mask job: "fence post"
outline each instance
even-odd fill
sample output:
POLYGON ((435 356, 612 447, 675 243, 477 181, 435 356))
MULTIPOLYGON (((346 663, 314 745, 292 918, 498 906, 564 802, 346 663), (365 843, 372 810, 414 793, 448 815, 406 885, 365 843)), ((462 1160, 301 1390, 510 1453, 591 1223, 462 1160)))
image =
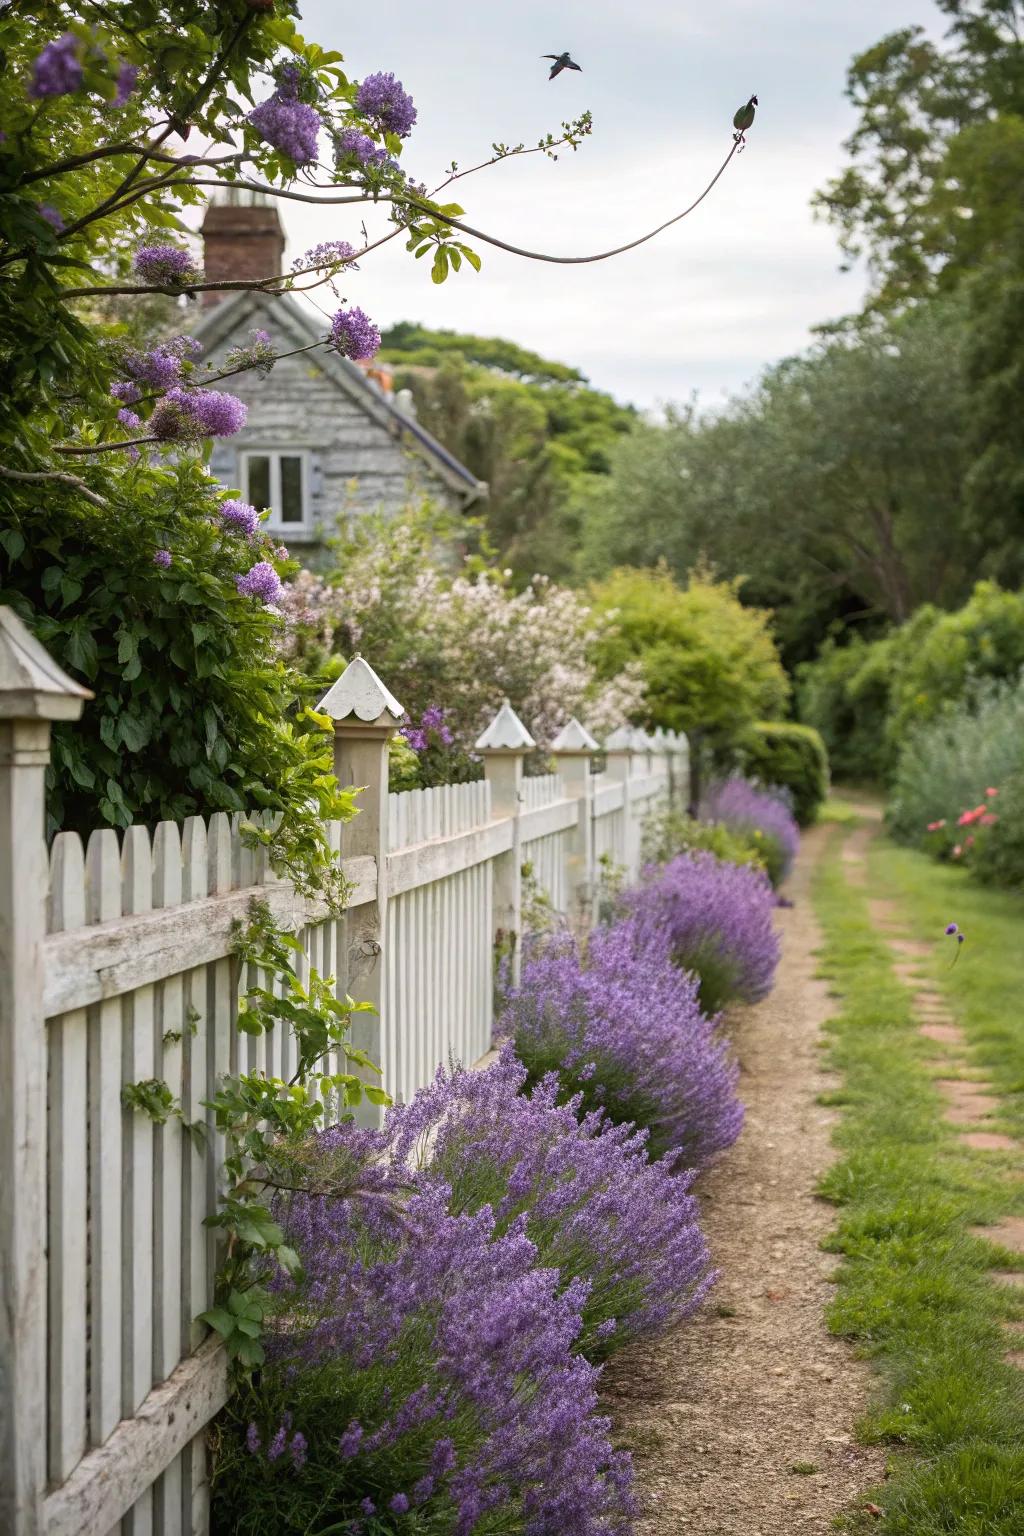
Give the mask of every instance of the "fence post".
POLYGON ((557 735, 551 746, 566 797, 577 801, 578 814, 576 831, 567 862, 567 891, 569 916, 585 928, 593 919, 596 900, 596 883, 593 850, 591 758, 599 749, 596 741, 576 718, 572 717, 557 735))
POLYGON ((512 849, 493 860, 493 915, 495 948, 499 955, 507 945, 513 985, 518 985, 521 972, 522 897, 521 814, 523 766, 526 753, 535 747, 535 742, 506 699, 494 719, 475 744, 475 750, 483 755, 485 780, 491 785, 491 810, 493 816, 512 819, 513 833, 512 849))
POLYGON ((90 693, 66 676, 8 606, 0 607, 0 1529, 8 1536, 38 1536, 42 1531, 42 1501, 47 1478, 46 1380, 47 1210, 46 1180, 47 1046, 42 964, 48 869, 44 832, 45 776, 49 761, 50 721, 77 719, 90 693))
POLYGON ((673 803, 686 810, 690 801, 689 741, 684 732, 672 732, 668 738, 668 743, 673 803))
MULTIPOLYGON (((342 849, 346 856, 370 855, 376 860, 376 900, 349 910, 347 917, 348 964, 345 985, 355 1000, 372 1003, 377 1013, 354 1015, 351 1041, 381 1066, 382 1016, 386 1005, 383 952, 387 928, 388 867, 388 743, 405 711, 366 661, 358 654, 315 707, 334 721, 334 771, 341 787, 360 786, 357 816, 342 829, 342 849)), ((365 1105, 357 1118, 367 1124, 378 1124, 381 1116, 376 1106, 365 1105)))
POLYGON ((640 828, 635 822, 631 812, 630 791, 630 781, 633 771, 634 743, 634 732, 632 726, 624 725, 611 732, 604 743, 606 758, 607 772, 612 779, 622 784, 623 794, 622 825, 623 862, 628 880, 634 881, 639 871, 641 852, 640 828))

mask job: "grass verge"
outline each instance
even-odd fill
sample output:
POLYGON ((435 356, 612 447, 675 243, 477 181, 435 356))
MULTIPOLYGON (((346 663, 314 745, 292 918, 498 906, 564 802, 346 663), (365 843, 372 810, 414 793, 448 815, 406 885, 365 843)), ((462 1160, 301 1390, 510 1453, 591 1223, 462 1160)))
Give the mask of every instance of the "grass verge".
POLYGON ((1024 1026, 1019 1021, 1024 903, 967 886, 960 871, 938 871, 924 856, 877 842, 871 854, 868 888, 854 888, 845 880, 839 852, 852 823, 837 825, 816 882, 815 901, 824 932, 823 968, 841 1008, 829 1027, 831 1064, 841 1074, 842 1088, 828 1098, 843 1107, 836 1137, 841 1156, 822 1182, 821 1193, 839 1208, 838 1226, 828 1246, 843 1257, 828 1321, 833 1331, 855 1341, 879 1368, 879 1392, 860 1429, 863 1439, 892 1446, 886 1485, 864 1495, 884 1514, 853 1513, 845 1528, 893 1536, 1019 1536, 1024 1529, 1024 1373, 1005 1362, 1007 1320, 1024 1318, 1024 1292, 994 1285, 986 1270, 1021 1267, 1024 1261, 971 1234, 968 1227, 1024 1211, 1020 1158, 968 1152, 942 1120, 942 1104, 934 1084, 940 1051, 917 1034, 908 989, 893 974, 887 940, 871 926, 866 898, 875 894, 898 899, 908 937, 932 938, 954 915, 976 946, 949 971, 949 952, 938 942, 932 972, 945 990, 972 1046, 972 1066, 984 1065, 1000 1091, 1014 1097, 1024 1088, 1024 1026), (947 889, 938 876, 960 877, 947 889))

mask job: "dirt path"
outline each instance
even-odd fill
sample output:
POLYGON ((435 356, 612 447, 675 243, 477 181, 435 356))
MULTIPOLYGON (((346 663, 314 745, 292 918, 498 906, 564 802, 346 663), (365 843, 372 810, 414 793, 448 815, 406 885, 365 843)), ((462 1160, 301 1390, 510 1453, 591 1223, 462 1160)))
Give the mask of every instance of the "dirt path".
POLYGON ((828 832, 817 828, 807 836, 789 891, 796 906, 778 913, 784 947, 777 985, 770 998, 735 1021, 747 1122, 740 1142, 700 1186, 707 1234, 722 1277, 703 1316, 664 1337, 622 1352, 607 1368, 606 1405, 634 1451, 639 1489, 649 1506, 638 1528, 642 1536, 664 1536, 692 1529, 704 1536, 804 1536, 832 1529, 832 1518, 883 1473, 884 1452, 855 1445, 852 1430, 871 1388, 869 1368, 855 1359, 848 1345, 829 1336, 823 1320, 835 1260, 817 1246, 834 1222, 834 1212, 814 1196, 815 1180, 834 1158, 828 1134, 833 1115, 814 1100, 835 1083, 820 1068, 819 1031, 830 1010, 826 987, 813 976, 820 934, 811 909, 809 881, 828 832))

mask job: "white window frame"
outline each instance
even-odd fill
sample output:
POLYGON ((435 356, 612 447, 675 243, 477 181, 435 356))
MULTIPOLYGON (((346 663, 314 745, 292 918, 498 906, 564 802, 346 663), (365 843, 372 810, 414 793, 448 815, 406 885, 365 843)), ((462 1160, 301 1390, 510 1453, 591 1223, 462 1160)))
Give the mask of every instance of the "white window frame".
POLYGON ((271 511, 261 526, 268 530, 285 534, 293 534, 313 531, 310 453, 302 448, 260 445, 239 451, 239 476, 243 499, 249 498, 249 460, 257 457, 270 459, 270 489, 271 511), (281 457, 298 458, 300 462, 302 518, 300 522, 282 522, 279 510, 281 502, 281 457))

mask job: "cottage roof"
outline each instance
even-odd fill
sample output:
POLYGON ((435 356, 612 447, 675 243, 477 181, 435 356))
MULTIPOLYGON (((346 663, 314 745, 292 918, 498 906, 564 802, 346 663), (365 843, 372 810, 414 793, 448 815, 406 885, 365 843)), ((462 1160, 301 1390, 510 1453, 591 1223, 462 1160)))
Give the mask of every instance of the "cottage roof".
MULTIPOLYGON (((363 409, 367 415, 429 464, 435 473, 468 504, 487 494, 487 485, 481 481, 413 417, 394 404, 356 364, 328 348, 316 353, 316 365, 325 377, 363 409)), ((321 338, 324 330, 290 294, 271 295, 249 291, 236 294, 204 312, 192 332, 209 352, 241 328, 257 327, 266 318, 297 347, 307 346, 321 338)))

